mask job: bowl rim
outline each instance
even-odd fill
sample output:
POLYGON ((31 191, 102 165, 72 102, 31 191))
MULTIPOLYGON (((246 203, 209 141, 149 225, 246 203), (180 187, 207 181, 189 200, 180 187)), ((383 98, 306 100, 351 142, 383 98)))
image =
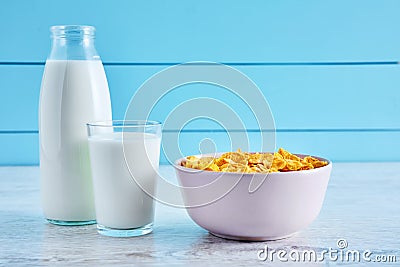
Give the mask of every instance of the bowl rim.
MULTIPOLYGON (((278 172, 266 173, 252 173, 230 172, 220 172, 204 170, 200 170, 181 166, 181 162, 187 158, 185 157, 180 158, 174 161, 173 166, 175 169, 186 172, 193 173, 201 173, 220 174, 224 173, 234 175, 250 176, 252 177, 255 175, 292 175, 302 173, 310 173, 317 172, 323 169, 330 168, 332 167, 332 161, 328 159, 318 156, 304 154, 296 153, 291 153, 300 157, 310 156, 328 162, 328 164, 322 167, 312 169, 297 171, 278 172)), ((191 156, 202 157, 212 156, 214 157, 228 152, 218 152, 216 153, 211 153, 191 155, 191 156)), ((272 153, 270 152, 246 152, 249 153, 272 153)))

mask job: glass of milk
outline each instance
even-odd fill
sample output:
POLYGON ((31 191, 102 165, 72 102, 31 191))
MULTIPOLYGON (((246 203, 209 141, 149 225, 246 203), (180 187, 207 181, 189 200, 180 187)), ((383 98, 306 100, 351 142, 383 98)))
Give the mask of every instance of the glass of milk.
POLYGON ((109 121, 87 123, 90 160, 93 182, 97 227, 100 234, 117 237, 123 237, 140 236, 152 232, 154 216, 154 198, 159 162, 161 135, 161 123, 154 121, 129 121, 109 121))

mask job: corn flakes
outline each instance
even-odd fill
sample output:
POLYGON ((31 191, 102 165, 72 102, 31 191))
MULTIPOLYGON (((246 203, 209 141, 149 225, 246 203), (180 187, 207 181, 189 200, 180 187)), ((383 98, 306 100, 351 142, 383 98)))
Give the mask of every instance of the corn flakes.
POLYGON ((300 157, 289 152, 280 147, 277 153, 262 153, 258 152, 256 153, 242 152, 239 148, 236 152, 229 152, 222 154, 219 158, 209 157, 203 157, 199 158, 195 156, 189 156, 180 164, 185 167, 202 170, 220 172, 256 173, 282 172, 307 170, 322 167, 328 165, 328 161, 322 161, 311 156, 300 157))

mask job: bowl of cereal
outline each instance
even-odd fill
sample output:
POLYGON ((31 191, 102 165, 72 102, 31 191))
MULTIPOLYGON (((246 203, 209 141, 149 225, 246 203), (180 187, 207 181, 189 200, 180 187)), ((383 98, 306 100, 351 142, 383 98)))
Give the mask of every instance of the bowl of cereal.
POLYGON ((182 195, 187 212, 194 222, 216 236, 229 239, 255 241, 275 240, 288 237, 306 228, 318 215, 322 207, 333 164, 327 159, 299 154, 292 154, 283 149, 279 149, 276 153, 245 153, 240 151, 215 154, 194 155, 179 159, 174 163, 182 195))

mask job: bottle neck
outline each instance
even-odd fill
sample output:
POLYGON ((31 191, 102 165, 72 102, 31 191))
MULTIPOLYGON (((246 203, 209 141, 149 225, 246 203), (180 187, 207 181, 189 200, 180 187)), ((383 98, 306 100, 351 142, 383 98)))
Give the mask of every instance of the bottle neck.
POLYGON ((52 37, 52 47, 51 52, 48 59, 55 60, 98 60, 100 59, 95 48, 95 42, 94 27, 88 26, 73 26, 55 26, 51 27, 52 37))
POLYGON ((53 38, 52 43, 53 47, 56 46, 80 46, 90 48, 90 47, 94 47, 94 38, 53 38))

